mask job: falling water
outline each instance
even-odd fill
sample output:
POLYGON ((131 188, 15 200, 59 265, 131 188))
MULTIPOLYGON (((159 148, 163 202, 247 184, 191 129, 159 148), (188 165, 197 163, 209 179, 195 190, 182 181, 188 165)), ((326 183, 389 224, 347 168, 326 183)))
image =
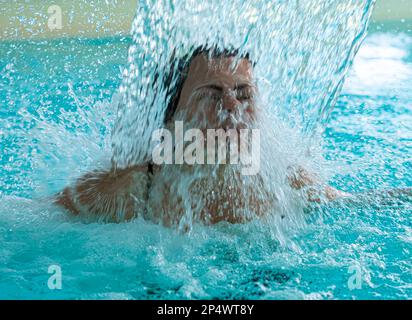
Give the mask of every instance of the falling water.
MULTIPOLYGON (((132 27, 133 43, 129 49, 128 66, 123 73, 123 82, 120 88, 117 117, 112 136, 113 155, 112 162, 121 168, 151 160, 152 147, 151 140, 153 131, 164 126, 165 109, 171 98, 168 88, 161 79, 172 78, 172 85, 177 79, 178 70, 172 60, 178 58, 185 59, 199 46, 215 46, 220 49, 237 48, 242 53, 247 53, 255 64, 254 76, 259 93, 258 102, 265 115, 261 118, 262 150, 260 178, 225 179, 232 187, 219 184, 216 180, 216 169, 193 168, 189 178, 185 178, 182 169, 164 169, 154 180, 149 204, 152 216, 178 215, 169 211, 182 206, 178 222, 191 225, 204 203, 214 203, 212 199, 222 188, 231 194, 230 201, 250 214, 254 206, 246 200, 251 193, 272 195, 278 200, 270 205, 271 217, 286 216, 296 224, 301 225, 303 204, 297 207, 296 197, 285 179, 289 167, 301 165, 308 167, 321 160, 319 149, 316 153, 311 149, 319 146, 319 132, 331 111, 342 86, 345 75, 364 36, 374 1, 314 1, 233 1, 227 2, 215 1, 201 2, 188 0, 184 1, 140 1, 132 27), (196 193, 191 188, 203 177, 213 177, 196 193), (168 202, 167 210, 156 204, 168 202), (310 154, 316 154, 308 160, 310 154)), ((220 205, 212 211, 223 211, 224 204, 220 205)), ((230 176, 236 175, 232 166, 230 176)), ((273 225, 280 224, 274 220, 273 225)))
POLYGON ((221 48, 238 48, 251 54, 252 60, 257 62, 255 73, 263 105, 305 135, 312 134, 327 118, 340 91, 345 75, 364 37, 374 2, 370 0, 321 1, 317 0, 267 1, 213 1, 201 2, 190 0, 177 1, 167 0, 146 0, 139 3, 132 27, 133 43, 129 49, 128 66, 124 73, 122 85, 120 89, 121 99, 112 138, 114 162, 121 167, 141 162, 150 155, 150 141, 153 130, 162 126, 165 107, 169 98, 162 83, 154 81, 170 73, 170 61, 172 54, 182 57, 200 45, 213 44, 221 48))
MULTIPOLYGON (((94 104, 93 99, 80 99, 75 92, 93 86, 87 81, 78 89, 69 81, 63 94, 59 86, 55 96, 65 94, 72 101, 69 108, 60 108, 58 112, 50 109, 56 107, 48 102, 36 109, 29 107, 25 94, 14 124, 6 118, 1 119, 6 130, 12 132, 8 137, 19 146, 26 158, 33 159, 26 169, 24 158, 9 165, 10 171, 20 170, 18 183, 21 188, 33 189, 38 196, 48 196, 84 172, 97 167, 108 168, 110 160, 120 167, 138 164, 150 159, 152 149, 151 138, 154 130, 163 126, 165 108, 170 99, 167 88, 161 80, 170 76, 175 81, 177 70, 171 68, 170 59, 186 57, 198 46, 207 44, 223 48, 237 48, 244 53, 248 53, 255 64, 254 76, 259 92, 258 102, 265 114, 262 123, 261 177, 266 188, 257 187, 252 179, 234 180, 235 185, 248 185, 260 194, 273 193, 279 201, 277 206, 272 205, 272 211, 288 216, 294 216, 301 211, 296 208, 296 198, 284 180, 290 165, 319 166, 322 159, 319 149, 319 141, 313 138, 327 119, 341 88, 344 77, 364 36, 374 1, 369 0, 325 1, 318 0, 300 1, 232 1, 228 2, 212 1, 199 3, 195 1, 149 0, 139 2, 132 26, 132 42, 129 48, 127 62, 119 92, 113 96, 111 104, 107 101, 94 104), (48 120, 50 113, 58 117, 52 121, 48 120), (56 169, 49 171, 51 165, 56 169)), ((185 216, 181 219, 192 221, 192 204, 200 201, 188 188, 195 181, 186 179, 167 173, 164 179, 175 182, 176 196, 183 200, 185 216)), ((12 84, 15 80, 14 62, 10 62, 4 69, 4 78, 12 84)), ((195 167, 192 179, 202 175, 214 176, 217 167, 206 173, 195 167)), ((13 50, 35 50, 35 45, 21 44, 13 50)), ((52 69, 53 83, 60 79, 59 70, 52 69)), ((76 63, 65 63, 65 70, 76 69, 76 63)), ((247 193, 232 191, 239 198, 247 198, 247 193)), ((48 65, 54 65, 53 59, 48 56, 48 65)), ((5 153, 14 156, 13 148, 5 153)))
MULTIPOLYGON (((411 186, 410 110, 412 71, 412 38, 408 35, 377 33, 368 39, 331 117, 322 143, 318 136, 328 119, 348 68, 364 36, 374 1, 361 0, 215 1, 139 1, 132 29, 132 38, 96 39, 65 39, 0 42, 0 179, 0 298, 180 299, 184 298, 225 299, 265 299, 288 298, 299 299, 410 298, 412 230, 410 226, 411 201, 398 199, 389 204, 342 206, 332 203, 308 214, 305 228, 283 236, 287 218, 275 213, 271 224, 257 219, 245 224, 193 225, 192 231, 183 234, 142 219, 120 224, 84 223, 51 204, 50 197, 87 171, 111 166, 110 159, 120 166, 141 162, 151 155, 150 139, 153 130, 163 125, 164 110, 168 100, 165 86, 153 79, 169 73, 170 54, 184 55, 200 44, 208 43, 224 47, 238 47, 256 62, 255 75, 260 94, 259 103, 265 112, 262 152, 263 181, 279 200, 273 210, 288 215, 299 225, 302 209, 283 179, 289 163, 296 163, 323 173, 333 165, 334 175, 329 182, 349 192, 411 186), (47 287, 48 267, 56 264, 63 268, 63 290, 51 290, 47 287), (352 290, 348 287, 349 267, 355 267, 362 272, 362 290, 352 290)), ((164 172, 165 181, 180 180, 170 191, 182 197, 185 208, 192 209, 191 203, 202 199, 185 188, 193 177, 164 172)), ((193 214, 188 209, 181 222, 190 224, 193 214)), ((226 191, 237 182, 229 179, 221 187, 226 191)), ((194 176, 208 174, 194 167, 194 176)), ((91 1, 97 13, 100 7, 96 1, 91 1)), ((244 178, 240 182, 256 184, 244 178)), ((110 6, 116 6, 122 1, 114 1, 110 6)), ((105 27, 102 18, 98 27, 105 27)), ((77 15, 72 11, 70 21, 77 15)))

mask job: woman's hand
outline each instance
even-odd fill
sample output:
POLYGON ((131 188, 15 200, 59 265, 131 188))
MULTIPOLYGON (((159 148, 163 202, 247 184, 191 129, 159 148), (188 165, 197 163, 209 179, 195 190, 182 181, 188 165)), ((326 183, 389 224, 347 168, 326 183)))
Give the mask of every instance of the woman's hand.
POLYGON ((292 172, 288 177, 289 183, 291 187, 297 190, 303 190, 306 192, 307 200, 310 202, 314 202, 321 203, 323 199, 331 201, 342 198, 349 197, 351 196, 351 194, 336 189, 328 185, 323 185, 320 181, 315 175, 310 173, 302 167, 298 167, 297 170, 292 171, 292 172))

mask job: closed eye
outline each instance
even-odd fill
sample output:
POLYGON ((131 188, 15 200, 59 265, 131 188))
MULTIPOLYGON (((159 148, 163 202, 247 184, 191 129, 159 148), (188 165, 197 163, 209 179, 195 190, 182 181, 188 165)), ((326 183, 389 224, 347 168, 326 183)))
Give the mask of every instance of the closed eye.
MULTIPOLYGON (((224 92, 224 88, 218 85, 213 84, 209 84, 196 89, 196 96, 199 101, 205 98, 211 99, 215 101, 221 100, 224 92)), ((234 89, 236 97, 239 101, 246 101, 254 99, 254 87, 249 84, 239 84, 234 89)))
POLYGON ((253 99, 254 95, 254 91, 252 86, 248 85, 241 85, 243 86, 238 86, 236 89, 236 98, 240 101, 250 100, 253 99))
POLYGON ((217 101, 221 99, 223 90, 221 87, 210 85, 211 86, 203 87, 196 93, 197 100, 201 100, 207 98, 217 101))

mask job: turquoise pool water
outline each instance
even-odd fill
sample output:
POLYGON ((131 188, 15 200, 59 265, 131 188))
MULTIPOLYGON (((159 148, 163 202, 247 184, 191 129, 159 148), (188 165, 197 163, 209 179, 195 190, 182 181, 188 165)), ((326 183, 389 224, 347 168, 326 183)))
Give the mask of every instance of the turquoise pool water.
MULTIPOLYGON (((347 205, 333 204, 313 209, 307 217, 307 224, 298 230, 289 230, 287 243, 280 243, 270 227, 257 221, 244 225, 221 224, 211 227, 196 225, 188 235, 140 220, 121 224, 84 224, 51 205, 47 198, 85 170, 109 159, 109 132, 116 113, 111 104, 112 97, 121 83, 121 72, 125 65, 130 38, 115 38, 100 40, 61 40, 42 42, 0 42, 0 133, 2 150, 0 157, 0 299, 186 299, 190 298, 247 299, 408 299, 412 298, 412 203, 406 199, 383 203, 366 203, 362 205, 347 205), (62 285, 61 290, 50 290, 48 268, 54 265, 61 267, 62 285), (353 275, 360 275, 353 288, 353 275)), ((375 32, 368 36, 355 60, 320 142, 326 162, 324 170, 330 173, 330 184, 348 192, 407 187, 412 187, 412 36, 403 33, 375 32)))

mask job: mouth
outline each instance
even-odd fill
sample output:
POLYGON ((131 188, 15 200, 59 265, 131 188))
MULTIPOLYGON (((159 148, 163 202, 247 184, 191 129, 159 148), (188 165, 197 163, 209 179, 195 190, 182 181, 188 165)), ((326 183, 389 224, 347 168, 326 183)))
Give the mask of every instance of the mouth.
POLYGON ((242 129, 246 129, 247 127, 246 123, 243 122, 235 119, 234 118, 233 116, 229 116, 220 124, 219 128, 223 129, 226 131, 235 129, 236 130, 239 132, 242 129))

